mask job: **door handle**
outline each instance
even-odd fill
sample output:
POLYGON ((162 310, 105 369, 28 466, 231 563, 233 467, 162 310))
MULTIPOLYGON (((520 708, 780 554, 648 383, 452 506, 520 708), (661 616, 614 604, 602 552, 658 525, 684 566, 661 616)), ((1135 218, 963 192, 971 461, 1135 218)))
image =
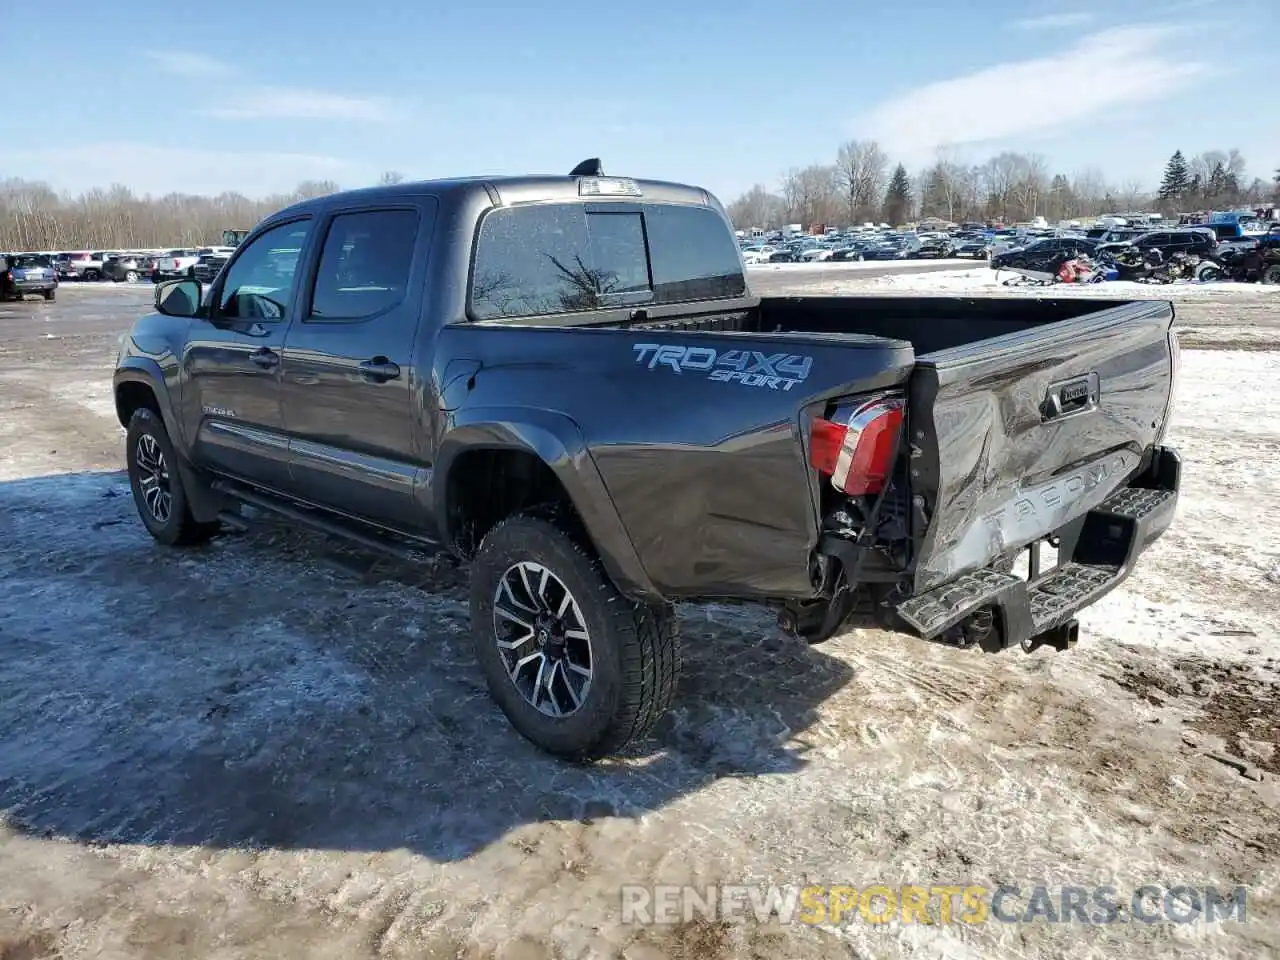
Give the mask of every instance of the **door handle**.
POLYGON ((359 366, 362 374, 366 379, 376 382, 384 382, 398 378, 400 374, 400 367, 385 357, 380 356, 362 362, 359 366))
POLYGON ((257 365, 263 368, 268 369, 273 368, 279 365, 280 361, 279 355, 269 349, 264 347, 257 350, 250 354, 250 359, 257 365))

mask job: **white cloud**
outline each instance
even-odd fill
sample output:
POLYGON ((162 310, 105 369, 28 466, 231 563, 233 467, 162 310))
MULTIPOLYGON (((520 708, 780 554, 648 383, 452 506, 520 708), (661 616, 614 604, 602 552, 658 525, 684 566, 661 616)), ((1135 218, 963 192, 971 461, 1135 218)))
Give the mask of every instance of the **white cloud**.
POLYGON ((1015 29, 1031 30, 1058 29, 1084 25, 1096 19, 1096 15, 1088 11, 1074 11, 1068 12, 1056 13, 1016 20, 1011 24, 1015 29))
POLYGON ((1087 34, 1066 51, 1046 57, 998 64, 963 76, 922 86, 881 104, 862 117, 854 128, 860 136, 877 138, 893 155, 912 165, 926 163, 940 146, 990 145, 1020 137, 1079 126, 1117 106, 1167 99, 1209 71, 1209 66, 1186 55, 1164 52, 1160 46, 1180 33, 1179 28, 1162 26, 1129 26, 1087 34))
POLYGON ((211 57, 202 54, 184 51, 171 51, 153 50, 147 52, 147 56, 157 64, 161 70, 171 74, 191 78, 205 78, 224 77, 232 74, 233 69, 230 65, 211 57))
POLYGON ((46 181, 56 189, 74 193, 120 183, 140 194, 160 195, 176 192, 211 195, 231 190, 255 197, 289 191, 304 179, 333 180, 348 188, 373 183, 377 172, 361 165, 335 157, 295 153, 217 151, 126 142, 107 142, 71 147, 10 151, 0 150, 0 167, 21 178, 46 181))
POLYGON ((402 119, 407 115, 404 106, 381 97, 356 96, 321 90, 264 85, 245 81, 244 72, 230 64, 200 53, 176 50, 149 50, 146 54, 163 72, 191 79, 237 79, 241 83, 220 87, 217 92, 217 101, 200 110, 202 116, 228 120, 321 120, 384 123, 402 119))
POLYGON ((339 120, 383 123, 403 119, 406 113, 401 106, 383 98, 354 96, 319 90, 278 87, 257 87, 229 93, 216 104, 201 111, 204 115, 221 119, 250 120, 260 119, 339 120))

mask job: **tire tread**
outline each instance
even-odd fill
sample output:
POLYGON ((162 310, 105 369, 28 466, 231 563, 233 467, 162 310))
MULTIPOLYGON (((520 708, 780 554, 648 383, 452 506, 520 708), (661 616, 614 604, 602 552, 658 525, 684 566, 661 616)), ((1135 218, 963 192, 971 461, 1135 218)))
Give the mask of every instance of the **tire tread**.
POLYGON ((603 614, 609 641, 619 647, 620 677, 618 701, 608 724, 596 739, 571 755, 574 759, 591 760, 614 754, 648 735, 673 703, 683 662, 678 619, 672 607, 640 603, 626 598, 611 581, 598 557, 572 523, 548 510, 516 514, 499 522, 485 536, 478 555, 505 539, 519 542, 530 537, 542 542, 557 541, 571 552, 594 582, 595 600, 603 614))

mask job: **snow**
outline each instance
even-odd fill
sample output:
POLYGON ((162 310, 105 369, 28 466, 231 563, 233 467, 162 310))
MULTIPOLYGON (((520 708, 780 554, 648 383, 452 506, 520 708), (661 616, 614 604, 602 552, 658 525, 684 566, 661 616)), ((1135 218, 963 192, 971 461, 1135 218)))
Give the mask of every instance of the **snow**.
POLYGON ((1272 656, 1280 655, 1280 608, 1273 600, 1280 595, 1280 530, 1274 518, 1280 515, 1280 418, 1275 411, 1280 382, 1280 353, 1252 351, 1192 351, 1184 351, 1168 440, 1184 458, 1183 486, 1175 524, 1140 562, 1126 588, 1106 598, 1079 617, 1083 626, 1098 635, 1222 659, 1243 657, 1253 648, 1272 656))
MULTIPOLYGON (((125 476, 110 389, 110 338, 68 361, 66 340, 49 349, 0 337, 0 496, 0 942, 0 956, 364 958, 409 957, 819 958, 1166 958, 1179 947, 1203 960, 1266 956, 1280 939, 1280 799, 1274 774, 1250 782, 1188 743, 1264 745, 1274 728, 1280 628, 1280 353, 1185 350, 1169 439, 1185 456, 1178 518, 1119 590, 1084 614, 1081 644, 1071 654, 969 653, 878 631, 851 630, 816 648, 780 639, 769 611, 724 603, 680 606, 687 661, 676 710, 633 755, 590 767, 555 763, 513 733, 486 693, 471 650, 464 575, 398 566, 282 524, 184 551, 157 547, 139 523, 125 476), (764 929, 745 924, 631 928, 618 918, 622 883, 1012 883, 1249 885, 1250 922, 1212 926, 1011 924, 764 929)), ((891 279, 940 282, 945 273, 891 279)))
POLYGON ((1006 281, 1018 279, 1019 275, 1007 270, 996 271, 987 266, 973 268, 872 278, 863 282, 869 288, 883 288, 894 292, 987 294, 1000 293, 1016 293, 1041 296, 1136 297, 1176 298, 1191 295, 1260 295, 1277 297, 1276 303, 1280 307, 1280 285, 1249 284, 1245 283, 1180 281, 1169 284, 1148 284, 1131 281, 1111 281, 1095 284, 1055 284, 1051 286, 1005 285, 1006 281))
MULTIPOLYGON (((822 272, 855 274, 862 272, 891 271, 919 271, 923 265, 927 265, 932 269, 939 269, 933 264, 948 264, 944 261, 899 260, 884 260, 880 261, 831 261, 796 263, 762 264, 747 264, 747 270, 754 274, 781 273, 786 274, 793 273, 800 274, 822 272)), ((945 266, 940 269, 964 269, 961 264, 957 263, 952 266, 945 266)))

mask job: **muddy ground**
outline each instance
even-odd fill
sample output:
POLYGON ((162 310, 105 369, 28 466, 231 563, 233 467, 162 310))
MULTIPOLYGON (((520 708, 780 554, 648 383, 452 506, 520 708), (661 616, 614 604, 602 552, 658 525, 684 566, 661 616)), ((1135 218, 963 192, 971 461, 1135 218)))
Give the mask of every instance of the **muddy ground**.
MULTIPOLYGON (((780 640, 768 615, 744 607, 683 607, 688 662, 677 710, 633 756, 588 768, 557 764, 522 742, 488 700, 466 641, 465 579, 459 571, 406 569, 299 531, 270 526, 184 553, 160 549, 143 533, 119 469, 123 452, 108 385, 114 342, 149 291, 64 286, 57 303, 4 304, 0 314, 0 957, 540 958, 1063 957, 1264 957, 1280 949, 1280 688, 1280 526, 1280 354, 1264 351, 1280 323, 1271 302, 1247 295, 1177 300, 1185 346, 1184 364, 1172 437, 1188 459, 1177 525, 1150 552, 1126 587, 1083 615, 1083 638, 1074 652, 988 655, 956 651, 874 631, 850 631, 815 649, 780 640), (1137 886, 1248 887, 1247 921, 1118 923, 851 924, 815 927, 701 918, 650 928, 621 922, 622 884, 814 884, 1115 886, 1123 905, 1137 886)), ((756 286, 832 289, 800 275, 756 286)))

